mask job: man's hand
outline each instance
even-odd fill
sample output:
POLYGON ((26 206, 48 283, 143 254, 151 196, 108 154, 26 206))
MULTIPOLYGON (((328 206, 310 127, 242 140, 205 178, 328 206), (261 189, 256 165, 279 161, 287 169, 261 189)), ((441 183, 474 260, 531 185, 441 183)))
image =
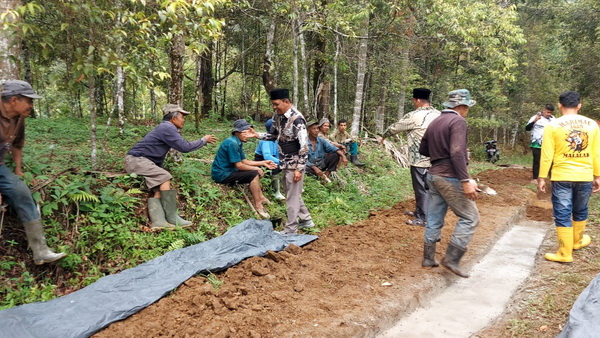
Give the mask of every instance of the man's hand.
POLYGON ((593 188, 592 192, 595 193, 599 191, 600 191, 600 176, 595 176, 593 182, 593 188))
POLYGON ((342 153, 341 152, 340 157, 342 164, 342 166, 347 166, 348 162, 348 160, 344 153, 342 153))
POLYGON ((319 177, 323 176, 323 174, 322 170, 320 170, 317 166, 313 166, 312 168, 316 175, 319 177))
POLYGON ((298 182, 302 179, 303 173, 303 172, 299 170, 295 170, 294 174, 293 179, 294 182, 298 182))
POLYGON ((378 143, 380 144, 378 145, 383 145, 385 140, 385 137, 381 137, 378 143))
POLYGON ((538 191, 545 193, 546 191, 546 184, 545 179, 541 178, 538 178, 538 191))
POLYGON ((242 132, 246 137, 251 138, 256 138, 260 135, 252 128, 250 128, 242 132))
POLYGON ((264 162, 263 160, 263 165, 269 169, 276 169, 278 165, 271 160, 265 160, 264 162))
POLYGON ((476 200, 478 196, 477 190, 476 189, 476 185, 469 181, 460 182, 462 183, 463 192, 468 199, 472 200, 476 200))
POLYGON ((263 170, 261 168, 257 167, 256 168, 255 170, 258 172, 259 178, 263 178, 265 174, 263 170))
POLYGON ((209 143, 214 144, 217 140, 217 138, 213 135, 206 135, 203 137, 206 142, 209 143))

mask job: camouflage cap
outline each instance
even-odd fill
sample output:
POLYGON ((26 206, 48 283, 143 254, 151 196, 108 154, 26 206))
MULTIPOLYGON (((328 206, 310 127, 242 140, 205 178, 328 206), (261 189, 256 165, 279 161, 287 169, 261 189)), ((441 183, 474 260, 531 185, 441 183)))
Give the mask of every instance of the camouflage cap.
POLYGON ((448 97, 448 101, 444 102, 443 105, 448 108, 454 108, 461 105, 465 105, 470 107, 476 104, 476 101, 471 99, 471 95, 468 89, 463 89, 453 90, 453 91, 449 92, 448 97))
POLYGON ((178 112, 182 114, 186 115, 190 114, 190 112, 183 110, 179 105, 175 104, 167 104, 162 108, 164 115, 174 112, 178 112))

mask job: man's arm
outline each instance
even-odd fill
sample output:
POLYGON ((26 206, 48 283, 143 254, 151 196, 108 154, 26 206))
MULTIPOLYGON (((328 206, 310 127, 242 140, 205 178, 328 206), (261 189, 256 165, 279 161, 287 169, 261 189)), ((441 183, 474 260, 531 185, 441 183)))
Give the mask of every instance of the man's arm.
POLYGON ((23 152, 22 148, 13 147, 12 150, 12 158, 15 165, 14 171, 16 175, 21 176, 25 175, 24 174, 22 170, 22 158, 23 152))
POLYGON ((383 139, 393 136, 400 133, 401 132, 411 130, 416 128, 416 124, 413 120, 411 115, 406 115, 406 116, 389 126, 388 128, 382 136, 383 139))

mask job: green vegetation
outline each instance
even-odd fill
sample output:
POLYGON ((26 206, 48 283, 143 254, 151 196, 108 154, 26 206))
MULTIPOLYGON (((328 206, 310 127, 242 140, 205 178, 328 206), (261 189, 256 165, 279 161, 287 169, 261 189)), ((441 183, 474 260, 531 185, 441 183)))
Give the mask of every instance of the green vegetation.
MULTIPOLYGON (((3 232, 4 242, 8 247, 2 257, 0 267, 0 309, 26 303, 47 300, 90 284, 102 277, 134 266, 170 251, 198 243, 222 234, 230 228, 248 218, 255 217, 243 196, 245 189, 214 184, 210 177, 210 163, 218 145, 209 145, 195 152, 183 155, 183 163, 167 162, 167 166, 175 178, 174 184, 180 195, 180 209, 185 218, 194 221, 193 228, 153 232, 149 231, 145 207, 147 196, 142 177, 122 173, 123 158, 127 150, 156 125, 148 121, 128 125, 123 137, 119 137, 117 128, 109 128, 97 171, 89 171, 88 142, 88 125, 80 119, 55 119, 29 119, 27 127, 27 143, 24 153, 26 179, 32 188, 44 186, 33 193, 41 208, 49 244, 56 249, 66 251, 69 255, 55 267, 49 266, 36 267, 32 265, 30 252, 24 250, 26 241, 13 214, 6 218, 3 232)), ((317 225, 311 232, 318 232, 325 226, 350 224, 367 217, 369 210, 389 207, 412 194, 408 169, 401 168, 372 141, 363 146, 361 158, 370 165, 363 169, 350 166, 341 170, 339 182, 325 186, 313 178, 306 178, 304 197, 317 225)), ((196 139, 209 132, 217 134, 220 142, 229 136, 230 123, 207 120, 202 123, 200 134, 188 125, 183 132, 186 139, 196 139)), ((285 205, 274 203, 269 210, 273 215, 285 216, 285 205)), ((251 158, 257 143, 255 139, 245 145, 246 154, 251 158)), ((268 178, 261 182, 268 196, 272 194, 268 178)), ((101 127, 98 134, 106 133, 101 127)))

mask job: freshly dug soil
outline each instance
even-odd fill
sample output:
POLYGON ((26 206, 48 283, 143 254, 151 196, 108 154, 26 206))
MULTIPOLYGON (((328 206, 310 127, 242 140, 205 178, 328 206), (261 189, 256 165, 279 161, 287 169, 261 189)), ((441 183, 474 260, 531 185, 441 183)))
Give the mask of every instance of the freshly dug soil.
MULTIPOLYGON (((95 336, 102 337, 170 336, 175 337, 294 337, 309 336, 330 337, 375 335, 438 293, 458 278, 442 267, 427 269, 421 267, 424 228, 406 225, 405 210, 414 210, 414 200, 399 203, 389 210, 372 211, 367 219, 350 226, 329 227, 319 234, 318 240, 302 248, 292 246, 281 252, 271 252, 264 257, 249 258, 236 266, 210 277, 214 284, 215 276, 222 285, 216 289, 206 277, 192 277, 170 295, 127 319, 113 324, 95 336)), ((486 253, 513 221, 525 214, 532 219, 551 221, 549 194, 537 195, 530 184, 530 169, 507 168, 483 173, 477 176, 480 183, 487 185, 497 191, 497 196, 481 195, 477 202, 482 220, 461 263, 468 269, 486 253)), ((437 257, 441 259, 457 218, 449 211, 444 229, 442 242, 437 246, 437 257)))

